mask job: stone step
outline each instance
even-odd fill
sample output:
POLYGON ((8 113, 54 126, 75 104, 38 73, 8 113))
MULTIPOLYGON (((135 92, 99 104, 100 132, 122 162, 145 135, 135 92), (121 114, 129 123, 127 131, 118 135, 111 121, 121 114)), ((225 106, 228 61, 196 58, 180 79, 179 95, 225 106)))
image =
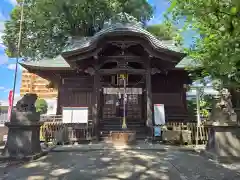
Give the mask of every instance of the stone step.
MULTIPOLYGON (((109 140, 110 138, 110 132, 106 131, 100 131, 100 139, 103 140, 109 140)), ((144 139, 148 136, 146 134, 148 133, 144 132, 136 132, 136 138, 139 139, 144 139)))
MULTIPOLYGON (((145 126, 146 123, 132 123, 126 122, 127 125, 132 126, 136 125, 137 126, 145 126)), ((119 122, 115 123, 100 123, 100 125, 111 125, 109 126, 114 125, 122 125, 122 122, 119 122)))

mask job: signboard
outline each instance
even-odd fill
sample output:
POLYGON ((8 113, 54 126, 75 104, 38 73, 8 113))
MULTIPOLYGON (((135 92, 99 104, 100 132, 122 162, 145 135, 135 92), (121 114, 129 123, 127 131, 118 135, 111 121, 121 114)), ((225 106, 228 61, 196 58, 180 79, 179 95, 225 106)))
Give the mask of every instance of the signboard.
POLYGON ((154 104, 154 117, 155 125, 164 125, 165 123, 165 111, 164 104, 154 104))
POLYGON ((63 107, 62 110, 63 111, 62 114, 63 123, 88 123, 88 107, 63 107))
POLYGON ((73 112, 71 107, 63 107, 62 110, 62 119, 63 123, 71 123, 72 121, 72 116, 73 112))
MULTIPOLYGON (((121 93, 119 94, 124 94, 124 88, 103 88, 103 93, 106 94, 117 94, 121 93)), ((126 88, 126 94, 142 94, 142 88, 126 88)))

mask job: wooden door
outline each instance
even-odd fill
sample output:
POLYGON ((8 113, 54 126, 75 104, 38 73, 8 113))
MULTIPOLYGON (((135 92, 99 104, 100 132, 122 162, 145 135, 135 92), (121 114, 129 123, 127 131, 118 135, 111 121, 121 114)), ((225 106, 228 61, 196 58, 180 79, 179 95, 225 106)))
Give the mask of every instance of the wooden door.
MULTIPOLYGON (((103 107, 102 109, 103 113, 103 119, 120 118, 124 117, 123 116, 123 95, 120 96, 116 94, 104 94, 103 97, 103 103, 102 101, 103 107)), ((126 108, 126 117, 130 119, 135 119, 140 120, 142 117, 142 94, 129 94, 127 95, 126 108)))

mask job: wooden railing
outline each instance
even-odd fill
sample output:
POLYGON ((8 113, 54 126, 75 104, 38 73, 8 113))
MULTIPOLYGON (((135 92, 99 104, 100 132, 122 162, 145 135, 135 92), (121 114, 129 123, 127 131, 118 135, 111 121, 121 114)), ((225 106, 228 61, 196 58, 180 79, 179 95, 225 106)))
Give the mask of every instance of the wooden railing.
POLYGON ((7 112, 3 112, 5 113, 0 113, 0 126, 4 126, 4 123, 9 121, 8 114, 7 112))
POLYGON ((195 122, 188 122, 184 123, 178 122, 169 122, 165 125, 169 128, 178 128, 183 130, 187 130, 191 131, 191 139, 193 144, 197 143, 196 142, 197 137, 198 139, 198 143, 202 144, 206 144, 208 139, 208 128, 204 126, 204 123, 198 126, 198 138, 197 135, 197 123, 195 122))
MULTIPOLYGON (((70 123, 64 124, 66 123, 62 123, 62 117, 61 115, 57 115, 55 116, 41 116, 41 121, 45 122, 44 123, 42 127, 41 126, 40 137, 41 141, 71 141, 92 140, 96 138, 95 134, 95 130, 93 126, 88 126, 86 125, 84 126, 80 124, 70 123)), ((197 143, 196 142, 197 136, 197 123, 195 122, 167 122, 166 125, 169 128, 177 128, 191 131, 191 139, 193 144, 197 143)), ((203 125, 205 124, 201 124, 198 128, 198 143, 201 144, 206 144, 206 143, 208 139, 208 128, 203 125)))
POLYGON ((81 141, 86 140, 93 140, 96 138, 95 133, 95 129, 92 125, 91 127, 82 125, 82 124, 63 123, 61 122, 43 122, 45 123, 41 126, 40 133, 40 140, 43 141, 48 142, 65 143, 69 143, 81 141))
POLYGON ((40 120, 40 121, 45 122, 62 122, 62 115, 41 115, 40 120))

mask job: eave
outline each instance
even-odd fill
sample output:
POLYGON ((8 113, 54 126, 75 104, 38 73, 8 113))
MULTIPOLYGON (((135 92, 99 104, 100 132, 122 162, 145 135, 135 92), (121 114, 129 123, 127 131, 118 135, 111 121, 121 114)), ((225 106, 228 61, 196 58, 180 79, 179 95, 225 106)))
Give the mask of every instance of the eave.
POLYGON ((56 57, 51 59, 49 58, 45 58, 41 60, 36 61, 30 60, 26 60, 19 62, 20 65, 26 69, 30 71, 33 70, 70 70, 72 69, 68 63, 67 63, 63 57, 59 55, 59 56, 56 57))
MULTIPOLYGON (((77 40, 71 42, 63 52, 62 55, 66 60, 74 59, 71 57, 73 57, 77 60, 85 59, 91 56, 96 56, 101 49, 102 40, 107 37, 115 37, 128 36, 141 38, 142 42, 139 43, 144 46, 148 52, 150 54, 155 57, 161 58, 161 56, 168 56, 177 62, 181 61, 186 55, 185 53, 182 53, 180 49, 179 49, 169 41, 162 41, 158 39, 146 30, 138 26, 134 26, 131 24, 124 24, 119 23, 108 28, 104 29, 97 33, 92 37, 84 38, 77 40), (146 45, 147 42, 148 48, 146 45)), ((74 62, 69 63, 74 65, 74 62)), ((121 42, 127 42, 125 40, 121 42)))
POLYGON ((24 68, 28 70, 28 71, 37 70, 72 70, 72 68, 68 67, 45 67, 34 65, 30 65, 20 62, 19 64, 24 68))

